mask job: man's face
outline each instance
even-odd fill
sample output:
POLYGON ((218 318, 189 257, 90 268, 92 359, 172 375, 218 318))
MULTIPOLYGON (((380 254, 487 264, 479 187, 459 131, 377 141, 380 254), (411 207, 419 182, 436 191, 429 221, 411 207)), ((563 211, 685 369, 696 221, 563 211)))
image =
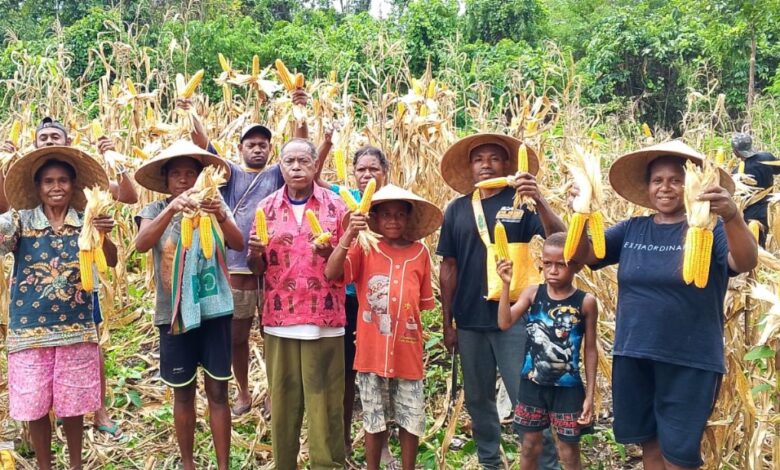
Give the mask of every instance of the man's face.
POLYGON ((271 147, 269 140, 263 135, 256 132, 245 137, 238 147, 247 168, 254 170, 261 170, 266 166, 271 147))
POLYGON ((296 142, 286 146, 281 157, 280 164, 284 180, 288 187, 294 190, 302 190, 307 188, 312 185, 315 173, 315 160, 310 151, 310 148, 306 144, 296 142))
POLYGON ((491 144, 484 144, 473 149, 470 154, 470 166, 472 175, 472 179, 474 183, 497 177, 506 176, 509 170, 509 159, 505 149, 499 145, 491 144))
POLYGON ((66 137, 66 135, 59 129, 50 127, 42 129, 36 133, 35 148, 39 148, 49 146, 65 146, 70 145, 71 139, 66 137))

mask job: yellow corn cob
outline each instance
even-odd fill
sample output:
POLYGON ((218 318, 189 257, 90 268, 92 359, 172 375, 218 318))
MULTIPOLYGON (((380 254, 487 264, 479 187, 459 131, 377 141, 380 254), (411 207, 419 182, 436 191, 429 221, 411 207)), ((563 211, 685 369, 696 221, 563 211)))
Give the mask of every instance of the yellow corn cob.
POLYGON ((104 135, 104 131, 101 124, 99 120, 96 119, 92 121, 90 127, 91 137, 93 142, 97 142, 98 139, 104 135))
POLYGON ((326 243, 330 241, 333 235, 329 232, 323 232, 314 239, 314 243, 318 245, 321 245, 326 243))
POLYGON ((292 76, 287 68, 281 59, 276 59, 275 64, 279 78, 283 86, 289 91, 294 89, 294 80, 292 76))
POLYGON ((481 189, 488 189, 503 188, 509 185, 509 177, 497 177, 496 178, 492 178, 478 182, 475 185, 476 188, 481 189))
POLYGON ((494 233, 495 253, 498 258, 502 260, 509 259, 509 252, 508 241, 505 228, 501 222, 497 220, 494 229, 494 233))
POLYGON ((334 157, 333 155, 335 170, 336 168, 337 179, 340 181, 345 181, 347 177, 346 166, 346 157, 344 149, 340 148, 334 151, 334 157))
POLYGON ((359 205, 349 190, 345 187, 339 187, 339 193, 342 199, 345 203, 349 211, 354 211, 359 208, 359 205))
POLYGON ((120 92, 120 88, 118 84, 114 83, 111 88, 111 95, 113 99, 116 99, 118 97, 120 92))
POLYGON ((526 125, 526 132, 530 133, 534 132, 538 129, 539 121, 537 120, 529 120, 526 125))
POLYGON ((426 98, 433 98, 435 95, 436 85, 436 81, 432 79, 431 80, 428 86, 426 94, 426 98))
POLYGON ((707 286, 711 260, 711 254, 714 236, 712 230, 706 229, 701 229, 700 234, 700 241, 695 254, 696 268, 694 280, 694 284, 699 288, 703 288, 707 286))
POLYGON ((694 280, 695 276, 694 257, 699 239, 699 233, 702 229, 698 227, 689 227, 686 234, 683 258, 683 279, 686 284, 691 284, 694 280))
POLYGON ((574 212, 568 229, 566 241, 564 248, 564 260, 567 262, 572 259, 579 245, 586 221, 588 220, 588 214, 585 214, 574 212))
POLYGON ((16 466, 15 465, 15 460, 13 455, 10 450, 2 450, 0 453, 0 469, 5 470, 15 470, 16 466))
POLYGON ((757 241, 759 240, 761 225, 758 221, 754 220, 750 220, 748 227, 755 240, 757 241))
POLYGON ((191 247, 192 243, 193 231, 193 219, 186 215, 182 217, 181 226, 181 239, 183 248, 187 249, 191 247))
POLYGON ((412 88, 415 94, 418 95, 423 96, 423 89, 420 83, 417 79, 413 78, 412 81, 412 88))
POLYGON ((329 80, 331 83, 335 83, 337 80, 337 73, 335 70, 331 70, 329 74, 329 80))
POLYGON ((518 150, 518 171, 522 173, 526 173, 529 171, 528 156, 527 148, 525 144, 522 144, 518 150))
POLYGON ((156 118, 155 113, 151 106, 150 106, 146 108, 146 113, 145 117, 147 122, 148 123, 152 124, 156 122, 156 118))
POLYGON ((256 234, 264 246, 268 244, 269 239, 268 235, 266 218, 264 210, 261 208, 257 208, 256 213, 256 217, 255 221, 256 227, 256 234))
POLYGON ((296 89, 299 88, 303 88, 305 84, 305 80, 304 76, 300 73, 296 73, 295 77, 294 78, 294 86, 296 89))
POLYGON ((72 139, 71 144, 73 147, 78 146, 81 142, 81 134, 76 131, 72 139))
POLYGON ((232 100, 232 93, 231 88, 229 84, 226 83, 222 85, 223 96, 223 100, 227 103, 231 102, 232 100))
POLYGON ((722 147, 719 147, 716 151, 715 159, 717 164, 721 165, 725 163, 725 155, 724 151, 722 147))
POLYGON ((307 209, 305 213, 308 222, 312 232, 316 236, 320 236, 323 232, 322 228, 318 220, 316 215, 311 209, 307 209))
POLYGON ((180 97, 186 99, 191 97, 201 82, 204 75, 204 70, 201 69, 195 73, 187 83, 184 88, 180 94, 180 97))
POLYGON ((107 262, 104 251, 103 251, 102 247, 95 247, 93 250, 93 258, 98 272, 103 273, 107 272, 108 268, 107 262))
POLYGON ((205 258, 209 259, 213 256, 215 243, 214 236, 212 230, 212 215, 204 215, 200 217, 199 225, 201 248, 205 258))
POLYGON ((229 63, 222 53, 218 53, 218 57, 219 61, 221 67, 224 72, 229 72, 230 70, 230 65, 229 63))
POLYGON ((256 79, 259 75, 260 71, 260 66, 259 57, 256 55, 253 56, 252 67, 252 77, 256 79))
POLYGON ((135 97, 138 93, 134 83, 131 78, 128 77, 126 80, 126 85, 130 94, 135 97))
POLYGON ((404 114, 406 110, 406 105, 402 102, 398 102, 397 106, 397 110, 398 116, 400 119, 404 114))
POLYGON ((89 250, 79 250, 79 265, 82 287, 83 291, 91 292, 94 288, 94 282, 92 269, 93 259, 93 253, 89 250))
POLYGON ((420 117, 427 117, 429 113, 429 109, 427 105, 426 104, 422 104, 420 107, 419 114, 420 117))
POLYGON ((359 208, 359 211, 364 214, 368 213, 370 209, 373 196, 376 189, 376 181, 373 177, 367 184, 362 197, 359 208))
POLYGON ((643 136, 648 138, 652 137, 652 133, 650 128, 648 124, 644 122, 641 126, 641 129, 643 136))
POLYGON ((605 232, 602 211, 593 211, 588 218, 588 225, 591 237, 591 240, 595 256, 599 259, 603 259, 606 253, 605 236, 605 232))
POLYGON ((135 157, 145 160, 149 159, 150 155, 142 149, 136 146, 132 146, 132 152, 135 157))
POLYGON ((740 174, 744 174, 745 170, 745 162, 741 160, 738 166, 738 173, 740 174))
POLYGON ((13 122, 8 138, 8 139, 13 145, 14 147, 18 148, 22 129, 21 123, 18 119, 13 122))

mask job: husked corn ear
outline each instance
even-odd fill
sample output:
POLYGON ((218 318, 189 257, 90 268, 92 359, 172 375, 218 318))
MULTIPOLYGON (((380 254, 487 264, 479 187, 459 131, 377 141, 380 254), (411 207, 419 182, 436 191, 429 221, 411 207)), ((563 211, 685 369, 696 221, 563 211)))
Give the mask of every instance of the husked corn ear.
POLYGON ((275 64, 279 78, 282 84, 286 90, 290 91, 294 89, 294 79, 288 69, 284 63, 281 59, 276 59, 275 64))
POLYGON ((71 144, 73 146, 78 146, 81 142, 81 134, 76 131, 72 139, 71 144))
POLYGON ((329 80, 331 83, 335 83, 337 80, 337 73, 335 70, 331 70, 329 73, 329 80))
POLYGON ((215 243, 214 236, 212 229, 212 215, 204 215, 200 217, 199 223, 199 227, 201 248, 205 258, 209 259, 213 256, 215 243))
POLYGON ((147 123, 153 124, 156 120, 156 118, 154 110, 151 106, 146 107, 146 112, 145 116, 147 123))
POLYGON ((700 238, 697 232, 701 232, 701 228, 697 227, 689 227, 686 234, 683 257, 683 279, 686 284, 691 284, 694 280, 695 276, 694 259, 694 255, 696 251, 696 245, 700 238))
POLYGON ((518 171, 522 173, 526 173, 529 171, 528 156, 527 148, 525 144, 522 144, 518 150, 518 171))
POLYGON ((90 126, 90 130, 91 136, 93 142, 97 142, 99 138, 104 135, 104 131, 102 126, 99 120, 96 119, 91 122, 90 126))
POLYGON ((347 177, 346 162, 346 157, 344 149, 340 148, 334 151, 333 160, 334 158, 334 164, 336 171, 338 181, 345 181, 347 177))
POLYGON ((701 241, 697 251, 698 261, 694 284, 699 288, 705 288, 708 282, 711 260, 711 255, 714 237, 712 230, 706 229, 701 229, 701 241))
POLYGON ((150 158, 150 155, 142 149, 136 146, 132 146, 132 152, 134 156, 141 159, 146 160, 150 158))
POLYGON ((755 240, 758 241, 760 235, 761 225, 758 221, 754 220, 750 220, 748 227, 755 240))
POLYGON ((342 199, 345 203, 349 211, 354 211, 358 209, 359 205, 355 199, 352 194, 347 188, 343 187, 339 187, 339 193, 342 199))
POLYGON ((261 207, 256 210, 256 217, 255 221, 256 227, 256 235, 264 245, 267 245, 269 240, 267 228, 266 216, 264 211, 261 207))
POLYGON ((315 213, 310 209, 306 209, 305 215, 310 226, 312 233, 316 236, 320 236, 323 232, 322 228, 319 222, 315 213))
POLYGON ((428 85, 426 93, 426 98, 432 99, 435 95, 436 87, 436 81, 432 78, 428 85))
POLYGON ((738 173, 740 174, 744 174, 745 170, 745 163, 744 161, 740 161, 738 167, 738 173))
POLYGON ((302 73, 296 73, 294 80, 294 86, 296 89, 299 88, 303 88, 305 84, 305 79, 302 73))
POLYGON ((497 257, 502 260, 509 259, 509 248, 508 241, 505 228, 501 222, 497 220, 494 229, 494 234, 495 252, 497 257))
POLYGON ((572 259, 579 245, 586 221, 588 220, 588 214, 573 212, 570 224, 568 228, 567 236, 564 248, 564 260, 567 262, 572 259))
POLYGON ((373 196, 376 189, 376 181, 373 177, 367 184, 362 197, 359 207, 359 211, 364 214, 368 213, 370 209, 373 196))
POLYGON ((18 148, 22 129, 21 121, 17 119, 13 122, 8 138, 8 139, 13 145, 14 147, 18 148))
POLYGON ((259 76, 260 70, 260 64, 258 55, 254 55, 253 57, 252 66, 252 77, 256 78, 259 76))
POLYGON ((126 85, 130 94, 135 97, 138 93, 134 83, 132 79, 127 77, 126 81, 126 85))
POLYGON ((101 245, 101 247, 95 247, 93 250, 93 258, 98 272, 103 273, 107 272, 108 268, 107 261, 103 250, 101 245))
POLYGON ((397 113, 399 118, 403 116, 405 114, 406 110, 406 105, 402 102, 398 102, 397 105, 397 113))
POLYGON ((92 267, 93 261, 93 253, 89 250, 79 250, 79 265, 82 287, 83 290, 90 292, 94 289, 94 283, 92 267))
POLYGON ((424 91, 421 84, 420 83, 418 79, 413 78, 412 81, 412 88, 415 94, 422 96, 423 96, 424 91))
POLYGON ((599 259, 603 259, 606 253, 605 234, 603 215, 600 211, 593 211, 588 217, 588 225, 594 254, 599 259))
POLYGON ((497 177, 481 181, 475 184, 475 187, 479 189, 488 189, 503 188, 509 185, 509 177, 497 177))
POLYGON ((419 116, 422 117, 427 117, 429 114, 429 109, 427 105, 426 104, 422 104, 420 107, 419 112, 419 116))
POLYGON ((715 158, 716 164, 717 162, 720 166, 721 165, 725 163, 725 153, 723 148, 719 147, 716 152, 715 158))
POLYGON ((324 244, 330 241, 333 235, 329 232, 324 232, 320 234, 314 239, 314 243, 320 245, 324 244))
POLYGON ((649 138, 653 137, 652 136, 652 132, 648 124, 644 122, 641 126, 641 130, 644 137, 649 138))
POLYGON ((183 248, 187 249, 191 247, 192 243, 193 233, 193 219, 185 215, 182 217, 181 226, 181 236, 182 244, 183 248))
POLYGON ((688 228, 684 250, 683 269, 683 277, 686 284, 692 283, 699 288, 705 288, 708 282, 711 260, 711 255, 714 236, 712 230, 694 226, 688 228))
POLYGON ((186 99, 191 97, 201 82, 204 75, 204 70, 202 69, 196 72, 187 83, 184 88, 180 93, 180 97, 186 99))
POLYGON ((230 65, 229 63, 222 53, 218 53, 218 57, 221 68, 224 72, 229 72, 230 70, 230 65))

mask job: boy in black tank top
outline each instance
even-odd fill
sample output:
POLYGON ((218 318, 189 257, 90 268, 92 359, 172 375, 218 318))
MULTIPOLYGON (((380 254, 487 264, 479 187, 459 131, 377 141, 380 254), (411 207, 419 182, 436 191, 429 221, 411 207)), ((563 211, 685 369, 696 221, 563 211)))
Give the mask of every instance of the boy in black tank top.
POLYGON ((526 314, 528 336, 525 351, 517 351, 524 356, 520 388, 514 421, 515 429, 523 433, 522 469, 536 469, 542 449, 542 431, 552 425, 558 436, 558 451, 561 462, 566 470, 581 469, 579 442, 581 434, 590 431, 593 417, 593 402, 597 361, 596 336, 597 304, 594 297, 574 287, 571 282, 582 266, 573 262, 565 263, 563 256, 566 232, 552 234, 545 242, 542 255, 544 284, 527 287, 512 306, 509 297, 509 287, 512 275, 512 263, 508 260, 497 261, 497 270, 504 284, 498 310, 498 325, 504 331, 526 314), (586 383, 586 389, 580 376, 580 355, 583 342, 586 383))

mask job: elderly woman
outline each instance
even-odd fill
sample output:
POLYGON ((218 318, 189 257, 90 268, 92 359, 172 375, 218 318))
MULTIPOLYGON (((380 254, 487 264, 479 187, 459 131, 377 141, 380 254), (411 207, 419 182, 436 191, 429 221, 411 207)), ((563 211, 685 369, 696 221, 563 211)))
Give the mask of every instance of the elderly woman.
MULTIPOLYGON (((81 469, 82 430, 84 414, 99 410, 101 403, 100 370, 98 339, 93 319, 93 295, 82 288, 78 260, 78 238, 82 228, 86 200, 82 189, 97 186, 108 189, 108 179, 100 164, 79 150, 71 147, 47 146, 26 154, 10 168, 5 180, 5 190, 12 209, 0 216, 0 254, 13 253, 15 260, 12 276, 9 327, 7 342, 10 413, 14 419, 29 422, 34 447, 39 468, 48 469, 52 466, 50 409, 63 421, 71 468, 81 469)), ((109 265, 116 266, 118 250, 107 235, 102 247, 109 265)), ((113 229, 113 218, 104 215, 93 220, 95 228, 106 235, 113 229)))
MULTIPOLYGON (((224 161, 188 141, 180 140, 140 167, 135 174, 136 181, 146 188, 169 196, 145 206, 136 218, 139 228, 135 241, 136 249, 142 253, 151 249, 153 254, 156 288, 154 323, 160 331, 160 373, 162 381, 174 389, 174 424, 184 470, 194 470, 193 450, 196 418, 195 401, 198 366, 203 368, 210 423, 218 468, 224 470, 229 466, 230 432, 231 428, 228 401, 228 382, 231 378, 231 329, 233 302, 227 272, 216 261, 220 256, 210 256, 211 263, 203 256, 194 235, 191 248, 185 250, 181 243, 181 224, 183 212, 200 211, 214 216, 224 235, 225 244, 235 250, 243 250, 243 236, 227 206, 221 200, 197 202, 192 199, 192 190, 202 169, 207 165, 222 167, 229 173, 229 168, 224 161), (191 318, 196 308, 201 321, 177 334, 178 318, 191 318), (199 284, 194 290, 195 302, 187 303, 189 283, 199 284), (173 278, 177 271, 181 276, 173 278), (174 289, 181 295, 173 295, 174 289)), ((217 250, 222 250, 221 259, 225 260, 224 246, 217 242, 217 250)))
MULTIPOLYGON (((345 380, 344 403, 344 441, 347 454, 351 453, 351 427, 355 397, 356 370, 354 370, 354 364, 356 349, 355 339, 357 323, 358 305, 356 287, 350 283, 346 288, 345 309, 346 319, 345 342, 345 380)), ((387 158, 381 149, 371 146, 364 146, 355 151, 353 158, 353 175, 358 185, 358 189, 347 188, 359 203, 366 186, 371 179, 375 179, 377 190, 387 183, 390 166, 387 158)), ((338 194, 342 187, 337 184, 330 184, 318 178, 317 184, 338 194)), ((324 164, 324 158, 317 161, 319 175, 324 164)), ((389 450, 385 451, 389 455, 389 450)))
POLYGON ((713 409, 722 375, 725 371, 723 322, 724 300, 730 275, 750 271, 757 263, 757 245, 730 194, 735 186, 728 175, 721 171, 720 184, 706 189, 699 199, 710 203, 711 212, 720 217, 715 225, 709 281, 704 288, 685 284, 682 273, 684 240, 688 227, 684 199, 685 161, 701 164, 702 156, 680 141, 671 141, 627 154, 615 161, 608 174, 614 191, 630 202, 654 210, 652 215, 626 219, 606 231, 606 257, 599 261, 594 255, 589 241, 583 239, 575 259, 598 268, 618 263, 618 295, 613 365, 614 434, 618 442, 641 444, 643 451, 644 468, 648 470, 663 469, 697 468, 702 465, 700 444, 707 420, 713 409))
POLYGON ((249 266, 256 274, 264 274, 264 312, 262 317, 265 334, 266 367, 274 410, 271 419, 273 451, 276 468, 283 470, 296 469, 302 419, 305 407, 307 415, 310 464, 313 469, 343 468, 345 463, 343 439, 344 353, 344 288, 324 277, 325 264, 342 232, 341 222, 347 210, 337 195, 314 184, 316 169, 316 148, 304 139, 291 139, 282 149, 280 163, 285 185, 262 201, 259 206, 266 212, 269 239, 267 247, 262 244, 253 230, 249 242, 249 266), (303 215, 308 209, 314 212, 324 230, 334 234, 327 245, 313 247, 311 230, 303 215))

